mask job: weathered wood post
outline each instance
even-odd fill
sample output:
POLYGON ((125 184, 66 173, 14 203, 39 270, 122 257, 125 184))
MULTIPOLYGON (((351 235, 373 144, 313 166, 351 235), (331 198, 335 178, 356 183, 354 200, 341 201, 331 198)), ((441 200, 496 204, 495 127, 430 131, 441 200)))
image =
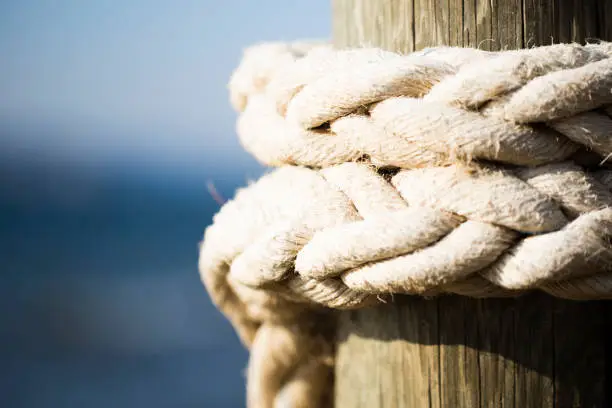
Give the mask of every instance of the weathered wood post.
MULTIPOLYGON (((409 408, 434 407, 444 408, 505 407, 537 408, 594 407, 612 406, 612 337, 608 328, 612 323, 612 303, 563 301, 541 294, 531 294, 515 299, 494 299, 480 300, 454 296, 444 296, 434 299, 398 296, 392 304, 342 314, 340 323, 336 383, 336 406, 358 408, 405 407, 409 408)), ((612 0, 333 0, 333 27, 335 44, 340 47, 347 46, 372 45, 395 51, 406 52, 443 44, 494 50, 523 48, 538 45, 596 39, 612 40, 612 0)))

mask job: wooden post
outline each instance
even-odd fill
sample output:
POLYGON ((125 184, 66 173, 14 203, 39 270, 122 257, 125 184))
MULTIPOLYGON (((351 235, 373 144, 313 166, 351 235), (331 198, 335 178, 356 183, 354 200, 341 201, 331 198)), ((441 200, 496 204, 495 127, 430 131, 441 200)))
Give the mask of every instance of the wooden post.
MULTIPOLYGON (((342 314, 340 321, 336 379, 336 406, 341 408, 424 407, 449 408, 502 407, 531 408, 583 408, 612 406, 612 318, 611 302, 577 302, 558 300, 539 292, 514 299, 494 299, 480 300, 450 295, 430 300, 399 295, 392 304, 342 314)), ((367 45, 376 46, 398 52, 407 52, 441 44, 483 48, 488 50, 511 49, 564 42, 581 42, 598 39, 612 40, 612 0, 333 0, 333 29, 335 42, 338 47, 367 45)))

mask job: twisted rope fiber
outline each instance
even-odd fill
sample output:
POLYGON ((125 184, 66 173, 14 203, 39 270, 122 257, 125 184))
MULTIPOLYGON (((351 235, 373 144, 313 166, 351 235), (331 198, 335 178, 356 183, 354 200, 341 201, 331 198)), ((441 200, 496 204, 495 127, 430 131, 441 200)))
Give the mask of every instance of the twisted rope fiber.
POLYGON ((536 289, 564 299, 612 299, 612 171, 606 167, 612 148, 612 44, 606 43, 585 45, 568 44, 496 53, 443 46, 404 56, 376 49, 335 50, 324 44, 259 44, 248 50, 230 82, 231 101, 240 114, 237 127, 241 142, 262 163, 280 167, 237 193, 234 199, 224 205, 205 232, 199 260, 202 279, 214 303, 226 314, 251 352, 247 378, 248 407, 319 407, 331 405, 334 321, 338 310, 360 308, 391 300, 393 293, 432 296, 448 292, 473 297, 515 296, 536 289))

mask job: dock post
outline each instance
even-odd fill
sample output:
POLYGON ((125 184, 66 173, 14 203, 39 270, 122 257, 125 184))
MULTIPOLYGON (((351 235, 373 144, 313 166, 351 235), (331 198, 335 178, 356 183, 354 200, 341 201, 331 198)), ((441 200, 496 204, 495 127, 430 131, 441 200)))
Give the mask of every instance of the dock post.
MULTIPOLYGON (((339 325, 335 399, 337 407, 366 408, 389 408, 393 407, 480 408, 508 407, 533 408, 599 407, 612 406, 612 319, 612 303, 607 301, 571 301, 556 299, 545 294, 535 293, 511 299, 477 299, 447 295, 429 299, 397 295, 392 303, 342 314, 339 325)), ((335 45, 339 47, 374 46, 405 53, 439 45, 474 47, 487 50, 515 49, 555 43, 583 42, 599 39, 612 41, 612 0, 333 0, 333 29, 335 45)))

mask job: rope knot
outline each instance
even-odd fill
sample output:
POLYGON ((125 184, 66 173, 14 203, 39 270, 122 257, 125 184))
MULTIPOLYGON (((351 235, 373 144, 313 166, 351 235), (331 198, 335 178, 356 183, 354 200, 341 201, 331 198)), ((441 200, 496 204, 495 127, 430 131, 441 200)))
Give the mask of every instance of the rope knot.
POLYGON ((280 166, 227 202, 206 230, 199 261, 203 281, 215 304, 223 311, 252 350, 248 390, 249 407, 271 407, 279 397, 317 406, 327 397, 333 362, 333 328, 336 310, 360 308, 386 301, 394 294, 433 295, 449 292, 473 297, 514 296, 535 289, 566 299, 612 298, 612 172, 605 163, 612 152, 612 46, 607 43, 585 45, 565 44, 515 51, 491 52, 442 46, 406 56, 370 48, 337 51, 324 44, 275 44, 259 45, 248 51, 229 83, 231 100, 240 113, 237 128, 243 146, 265 164, 280 166))

